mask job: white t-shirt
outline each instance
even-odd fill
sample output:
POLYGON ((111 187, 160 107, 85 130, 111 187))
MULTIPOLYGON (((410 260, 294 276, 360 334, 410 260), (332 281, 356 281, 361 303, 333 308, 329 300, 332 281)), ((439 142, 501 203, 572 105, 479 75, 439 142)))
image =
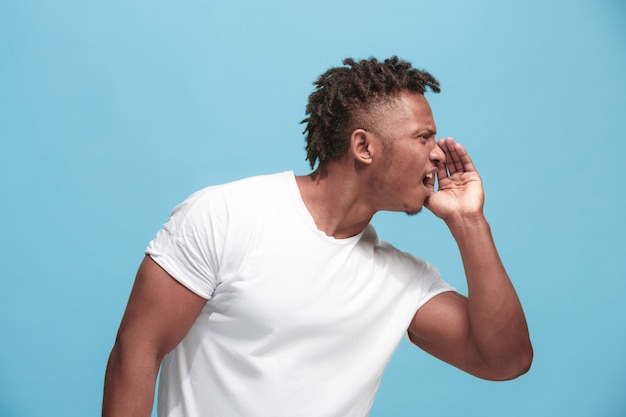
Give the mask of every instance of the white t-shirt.
POLYGON ((431 265, 380 240, 371 224, 355 237, 335 240, 318 230, 300 195, 293 172, 255 177, 198 191, 175 209, 169 221, 145 251, 171 275, 185 286, 208 301, 186 337, 164 360, 162 367, 158 409, 160 417, 299 417, 339 417, 366 416, 369 412, 384 369, 418 308, 435 295, 452 289, 431 265))

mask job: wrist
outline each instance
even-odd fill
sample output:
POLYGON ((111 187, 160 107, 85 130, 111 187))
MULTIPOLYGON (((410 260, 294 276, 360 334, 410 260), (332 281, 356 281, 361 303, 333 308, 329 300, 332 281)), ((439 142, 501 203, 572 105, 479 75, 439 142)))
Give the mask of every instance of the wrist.
POLYGON ((450 227, 471 227, 487 223, 487 221, 482 211, 476 212, 461 214, 453 214, 448 217, 444 219, 445 223, 450 227))
POLYGON ((451 216, 445 220, 445 222, 451 232, 456 238, 467 234, 473 234, 482 231, 489 231, 490 229, 489 225, 483 213, 482 212, 453 216, 451 216))

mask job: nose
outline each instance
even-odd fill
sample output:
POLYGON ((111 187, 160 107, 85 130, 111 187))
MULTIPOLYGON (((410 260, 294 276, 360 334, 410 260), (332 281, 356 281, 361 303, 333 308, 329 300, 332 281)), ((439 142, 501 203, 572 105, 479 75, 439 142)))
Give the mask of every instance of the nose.
POLYGON ((445 162, 446 159, 445 154, 442 149, 437 145, 439 144, 435 144, 434 148, 431 151, 429 156, 431 161, 438 167, 445 162))

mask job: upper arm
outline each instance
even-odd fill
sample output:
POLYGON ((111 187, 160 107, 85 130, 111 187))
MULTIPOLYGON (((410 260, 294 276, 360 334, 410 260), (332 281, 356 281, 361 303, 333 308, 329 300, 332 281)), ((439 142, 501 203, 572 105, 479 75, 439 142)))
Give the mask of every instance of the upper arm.
POLYGON ((153 353, 158 360, 175 347, 184 337, 194 322, 206 302, 206 300, 188 289, 173 278, 147 255, 140 265, 124 316, 118 334, 117 342, 135 345, 140 344, 146 354, 153 353))
POLYGON ((481 372, 481 358, 479 353, 472 341, 467 298, 457 292, 449 291, 435 296, 420 308, 415 315, 408 329, 408 334, 411 342, 436 357, 471 374, 481 377, 488 377, 481 372))

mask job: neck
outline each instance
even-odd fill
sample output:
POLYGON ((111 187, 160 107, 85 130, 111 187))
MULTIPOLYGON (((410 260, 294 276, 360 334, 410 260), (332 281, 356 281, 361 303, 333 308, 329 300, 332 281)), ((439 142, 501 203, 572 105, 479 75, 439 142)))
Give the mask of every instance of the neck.
POLYGON ((309 175, 295 177, 302 198, 307 208, 314 220, 318 229, 327 235, 339 239, 351 237, 361 232, 369 223, 375 211, 368 202, 366 198, 365 188, 362 178, 343 164, 338 163, 327 165, 309 175))

